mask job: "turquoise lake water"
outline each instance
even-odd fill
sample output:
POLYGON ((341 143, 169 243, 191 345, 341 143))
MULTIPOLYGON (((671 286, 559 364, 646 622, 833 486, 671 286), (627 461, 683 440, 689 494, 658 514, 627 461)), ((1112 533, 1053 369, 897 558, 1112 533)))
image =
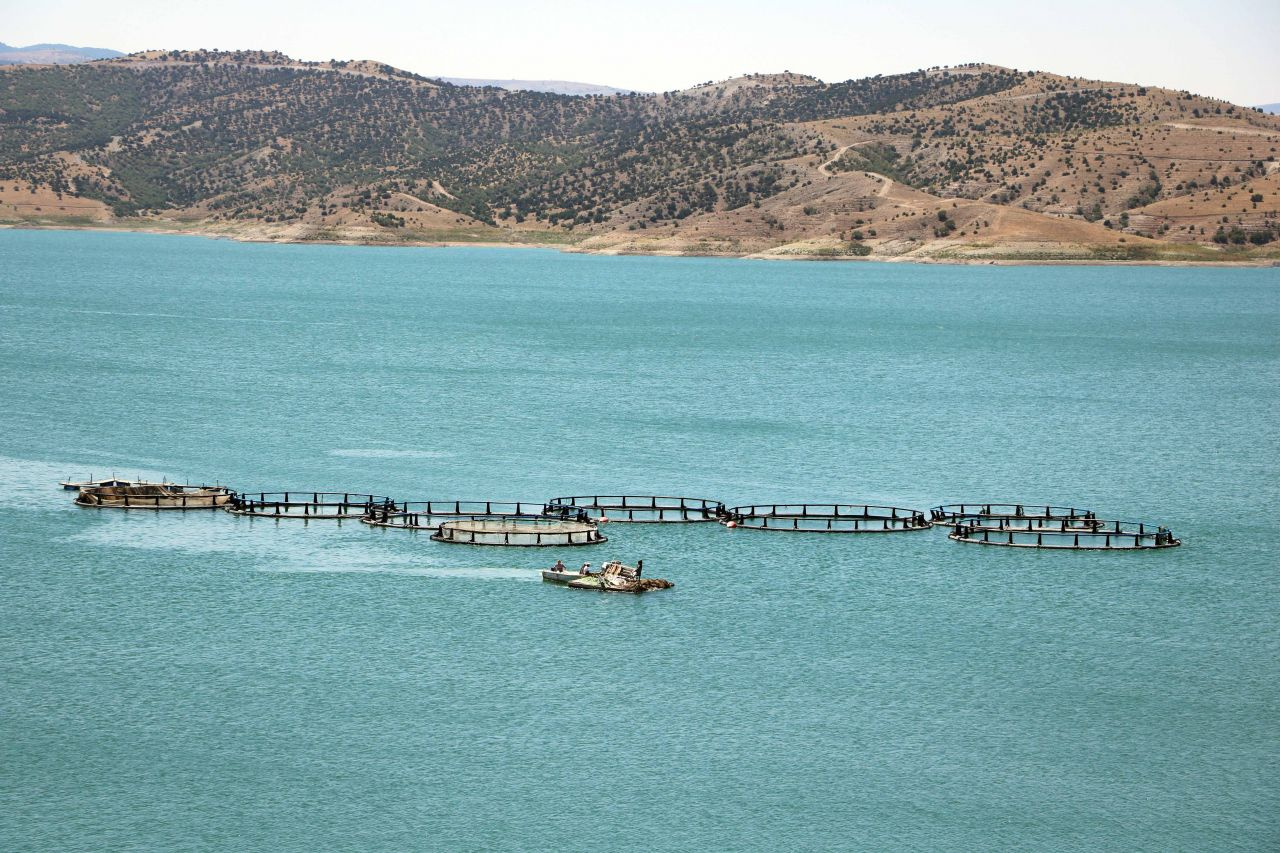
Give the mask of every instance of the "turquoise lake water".
POLYGON ((1280 843, 1280 521, 1280 269, 973 267, 594 257, 535 250, 274 246, 152 235, 7 231, 0 237, 0 847, 11 850, 202 849, 1275 850, 1280 843), (555 551, 438 545, 419 533, 334 523, 269 522, 216 514, 79 510, 55 482, 71 473, 120 474, 218 481, 242 490, 350 490, 400 498, 526 500, 581 493, 681 494, 739 503, 834 500, 922 508, 957 501, 1057 502, 1171 526, 1184 547, 1147 553, 1049 552, 955 544, 939 529, 893 535, 831 536, 728 530, 717 525, 607 525, 608 544, 555 551), (555 560, 637 559, 677 588, 637 598, 543 585, 536 570, 555 560))

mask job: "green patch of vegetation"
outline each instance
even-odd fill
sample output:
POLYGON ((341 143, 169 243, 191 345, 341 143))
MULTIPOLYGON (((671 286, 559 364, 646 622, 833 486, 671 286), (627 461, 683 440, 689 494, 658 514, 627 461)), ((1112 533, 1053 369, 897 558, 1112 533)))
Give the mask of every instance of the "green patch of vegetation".
POLYGON ((1137 193, 1126 201, 1125 206, 1128 209, 1138 208, 1152 203, 1159 199, 1163 186, 1156 171, 1152 168, 1149 172, 1149 182, 1143 184, 1137 193))
POLYGON ((389 212, 376 212, 371 215, 372 221, 376 224, 385 228, 403 228, 407 222, 404 218, 389 212))
POLYGON ((92 217, 83 215, 66 215, 58 217, 57 222, 64 225, 80 228, 92 227, 98 224, 92 217))
POLYGON ((879 174, 908 185, 915 186, 914 163, 910 157, 905 157, 892 145, 879 142, 849 149, 833 167, 843 171, 854 171, 863 170, 879 174))
POLYGON ((1263 257, 1247 250, 1237 251, 1219 251, 1199 244, 1173 244, 1163 243, 1155 245, 1112 245, 1085 247, 1058 250, 1044 249, 1033 251, 970 251, 982 247, 971 245, 929 253, 930 257, 941 260, 1039 262, 1181 262, 1204 263, 1237 263, 1254 261, 1263 257))
POLYGON ((1257 246, 1262 246, 1277 240, 1280 227, 1274 223, 1268 223, 1265 227, 1246 230, 1238 226, 1232 226, 1229 230, 1221 225, 1212 237, 1214 243, 1226 246, 1243 246, 1247 243, 1257 246))
POLYGON ((1089 253, 1092 259, 1112 261, 1217 261, 1226 260, 1221 252, 1192 244, 1175 244, 1141 245, 1130 244, 1126 245, 1109 245, 1092 247, 1089 253))
POLYGON ((820 247, 790 248, 780 250, 775 254, 782 256, 800 257, 818 259, 830 259, 856 257, 864 257, 871 254, 872 248, 863 244, 847 244, 839 247, 825 246, 820 247))
POLYGON ((581 242, 588 235, 549 231, 512 231, 494 228, 460 228, 406 228, 401 232, 397 232, 401 239, 411 242, 469 243, 485 244, 508 243, 535 246, 570 246, 581 242))

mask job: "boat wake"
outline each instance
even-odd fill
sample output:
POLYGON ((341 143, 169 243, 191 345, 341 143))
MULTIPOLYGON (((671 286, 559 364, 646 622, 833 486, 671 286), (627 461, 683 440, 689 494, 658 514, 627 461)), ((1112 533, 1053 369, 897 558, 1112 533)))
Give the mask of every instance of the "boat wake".
POLYGON ((221 317, 209 317, 194 315, 154 312, 131 312, 85 309, 68 309, 66 313, 92 315, 126 317, 192 320, 204 322, 237 322, 261 324, 318 326, 336 326, 344 324, 337 321, 307 321, 279 318, 225 316, 221 317))
POLYGON ((366 574, 387 574, 446 579, 493 580, 512 580, 526 582, 541 582, 540 570, 534 569, 523 569, 508 567, 442 567, 398 566, 383 564, 373 564, 365 565, 345 563, 340 565, 308 565, 265 567, 257 570, 264 573, 297 574, 329 574, 333 573, 366 574))

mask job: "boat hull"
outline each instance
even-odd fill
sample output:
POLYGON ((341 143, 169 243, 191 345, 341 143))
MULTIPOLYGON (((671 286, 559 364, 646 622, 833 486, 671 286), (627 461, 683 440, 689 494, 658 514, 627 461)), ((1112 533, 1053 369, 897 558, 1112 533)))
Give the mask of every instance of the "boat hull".
POLYGON ((574 581, 587 577, 576 571, 569 571, 561 572, 553 570, 542 570, 542 580, 560 584, 569 584, 574 581))
POLYGON ((592 576, 574 580, 568 583, 569 588, 631 594, 641 594, 652 589, 663 588, 668 588, 672 585, 664 581, 658 581, 656 586, 653 581, 620 581, 602 578, 598 576, 592 576))

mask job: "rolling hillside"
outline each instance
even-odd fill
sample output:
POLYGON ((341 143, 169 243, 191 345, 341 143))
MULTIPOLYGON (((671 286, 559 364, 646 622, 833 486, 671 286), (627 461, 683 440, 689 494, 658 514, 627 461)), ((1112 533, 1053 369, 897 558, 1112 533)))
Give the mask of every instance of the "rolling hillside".
POLYGON ((0 222, 182 229, 256 239, 379 242, 549 242, 591 251, 926 259, 1016 259, 1261 260, 1280 257, 1279 117, 1184 92, 975 65, 827 84, 796 73, 753 75, 668 93, 577 96, 452 85, 370 61, 298 62, 276 52, 151 52, 88 64, 0 69, 0 222))

